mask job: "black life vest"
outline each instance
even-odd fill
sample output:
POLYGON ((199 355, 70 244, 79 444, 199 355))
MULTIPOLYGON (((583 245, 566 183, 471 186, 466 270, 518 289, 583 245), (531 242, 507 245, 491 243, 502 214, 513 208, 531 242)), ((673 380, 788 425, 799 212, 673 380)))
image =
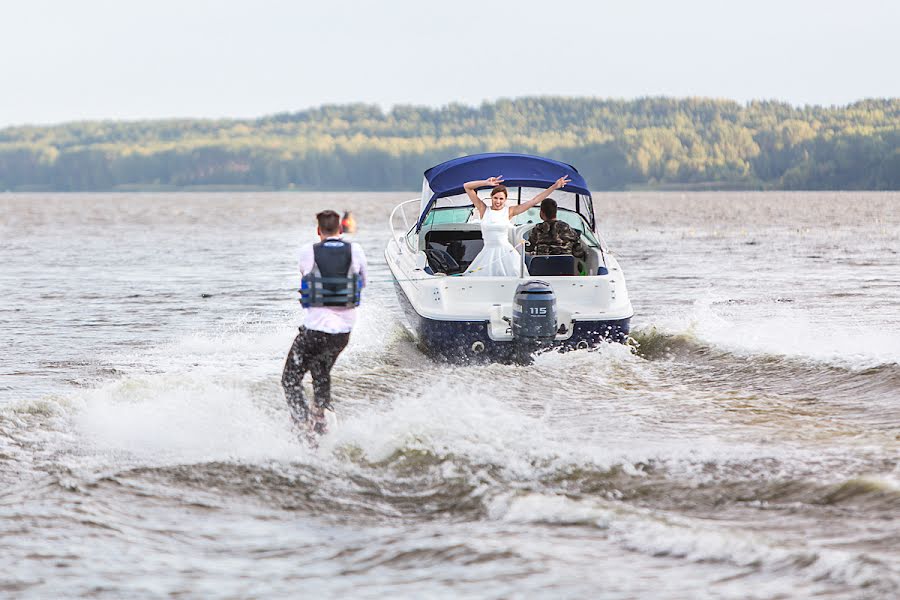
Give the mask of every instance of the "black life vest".
POLYGON ((305 308, 326 306, 335 307, 354 307, 360 304, 361 282, 358 275, 350 273, 352 261, 352 248, 350 243, 340 239, 328 239, 313 246, 314 256, 314 266, 311 272, 303 277, 300 291, 302 304, 305 308))

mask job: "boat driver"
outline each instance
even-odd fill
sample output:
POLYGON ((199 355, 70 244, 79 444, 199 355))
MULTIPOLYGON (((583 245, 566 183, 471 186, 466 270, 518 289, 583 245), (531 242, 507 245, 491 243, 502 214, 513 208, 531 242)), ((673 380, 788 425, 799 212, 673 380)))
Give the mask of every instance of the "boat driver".
POLYGON ((299 267, 302 275, 301 301, 306 309, 303 323, 286 359, 282 377, 282 385, 293 422, 305 434, 322 434, 326 433, 325 410, 332 410, 330 388, 331 380, 330 371, 338 356, 347 345, 356 317, 356 308, 359 304, 361 288, 366 284, 366 260, 361 246, 341 238, 341 216, 331 209, 317 213, 319 243, 306 245, 300 249, 299 267), (314 401, 310 407, 303 393, 302 380, 308 370, 312 374, 314 401))
POLYGON ((540 205, 540 216, 543 221, 531 229, 525 251, 538 255, 571 255, 576 258, 585 259, 586 251, 580 239, 580 232, 572 229, 566 222, 557 219, 558 206, 556 201, 551 198, 545 198, 540 205))

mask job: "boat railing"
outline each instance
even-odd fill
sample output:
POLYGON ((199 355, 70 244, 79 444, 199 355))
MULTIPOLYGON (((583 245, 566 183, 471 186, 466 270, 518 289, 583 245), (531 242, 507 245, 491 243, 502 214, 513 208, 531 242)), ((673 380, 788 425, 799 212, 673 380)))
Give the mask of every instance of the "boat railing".
POLYGON ((398 204, 393 210, 389 219, 389 224, 391 231, 391 239, 397 246, 399 252, 403 253, 403 248, 400 243, 400 238, 405 238, 407 249, 412 252, 418 251, 411 243, 409 239, 408 233, 411 228, 410 222, 407 216, 405 206, 414 203, 420 202, 420 198, 416 198, 398 204), (403 219, 404 225, 404 235, 398 235, 395 226, 395 222, 398 210, 403 219))

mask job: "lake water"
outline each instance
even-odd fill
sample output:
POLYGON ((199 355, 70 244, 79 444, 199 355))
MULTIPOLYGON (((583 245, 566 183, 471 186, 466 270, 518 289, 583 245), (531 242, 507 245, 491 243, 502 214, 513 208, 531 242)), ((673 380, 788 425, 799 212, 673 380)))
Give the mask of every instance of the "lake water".
POLYGON ((900 193, 599 193, 595 199, 601 231, 623 267, 635 308, 633 344, 539 356, 533 366, 451 366, 424 358, 405 329, 383 255, 390 209, 413 194, 337 193, 0 195, 0 597, 388 597, 793 598, 800 597, 897 598, 900 583, 900 193), (280 386, 281 365, 302 316, 297 300, 296 250, 314 237, 313 213, 324 208, 355 210, 372 277, 356 331, 333 371, 338 423, 314 452, 293 438, 280 386))

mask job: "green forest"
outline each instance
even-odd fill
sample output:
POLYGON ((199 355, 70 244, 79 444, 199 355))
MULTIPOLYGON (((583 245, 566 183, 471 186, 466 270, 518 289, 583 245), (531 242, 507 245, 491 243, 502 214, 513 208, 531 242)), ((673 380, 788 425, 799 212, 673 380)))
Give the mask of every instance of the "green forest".
POLYGON ((368 104, 333 105, 247 120, 178 119, 174 120, 76 122, 50 126, 23 126, 0 129, 0 191, 81 191, 195 189, 417 190, 424 169, 454 157, 483 151, 509 151, 543 155, 574 164, 594 190, 681 189, 900 190, 900 99, 867 99, 845 106, 797 106, 769 100, 743 104, 721 99, 660 97, 624 100, 548 97, 532 97, 484 103, 476 107, 452 103, 444 107, 396 106, 388 111, 368 104))

